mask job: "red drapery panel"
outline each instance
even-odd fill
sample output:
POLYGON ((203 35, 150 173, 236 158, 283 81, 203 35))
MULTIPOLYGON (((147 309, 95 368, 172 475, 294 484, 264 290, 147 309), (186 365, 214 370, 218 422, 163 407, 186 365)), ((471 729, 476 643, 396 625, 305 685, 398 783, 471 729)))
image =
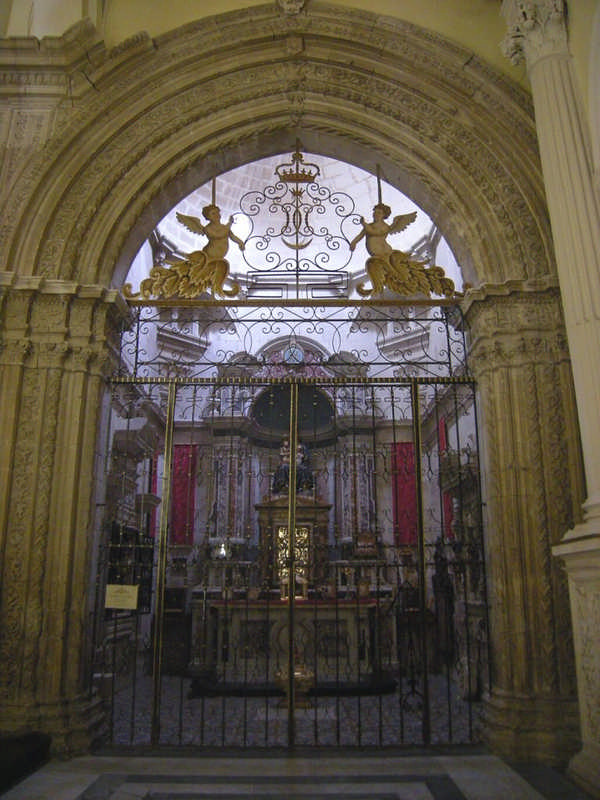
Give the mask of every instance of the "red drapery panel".
POLYGON ((197 445, 174 445, 173 450, 173 460, 171 498, 171 529, 170 540, 172 544, 193 544, 193 525, 195 506, 195 493, 197 450, 197 445))
POLYGON ((392 480, 394 536, 396 545, 415 545, 417 541, 417 512, 416 489, 415 462, 414 446, 412 441, 392 444, 392 480))

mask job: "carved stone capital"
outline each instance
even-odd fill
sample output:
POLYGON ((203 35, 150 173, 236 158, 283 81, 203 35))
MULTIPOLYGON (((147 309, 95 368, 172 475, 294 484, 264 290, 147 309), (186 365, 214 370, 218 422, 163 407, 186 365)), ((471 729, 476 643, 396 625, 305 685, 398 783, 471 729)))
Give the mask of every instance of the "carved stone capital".
POLYGON ((66 342, 38 341, 32 345, 32 358, 29 363, 31 367, 54 370, 61 368, 64 364, 66 358, 70 351, 70 347, 66 342))
POLYGON ((0 342, 0 366, 22 366, 25 362, 31 351, 31 344, 28 340, 18 339, 16 340, 7 340, 0 342))
POLYGON ((502 43, 503 54, 516 66, 525 60, 529 69, 541 58, 557 55, 566 55, 568 46, 565 13, 565 5, 563 0, 503 0, 502 12, 507 22, 508 32, 502 43))
POLYGON ((548 282, 529 286, 523 282, 515 282, 515 286, 508 287, 504 284, 497 286, 486 285, 468 294, 464 305, 465 317, 469 324, 471 346, 469 360, 475 376, 479 379, 486 373, 499 368, 521 366, 532 364, 569 362, 569 354, 560 303, 559 289, 548 282))

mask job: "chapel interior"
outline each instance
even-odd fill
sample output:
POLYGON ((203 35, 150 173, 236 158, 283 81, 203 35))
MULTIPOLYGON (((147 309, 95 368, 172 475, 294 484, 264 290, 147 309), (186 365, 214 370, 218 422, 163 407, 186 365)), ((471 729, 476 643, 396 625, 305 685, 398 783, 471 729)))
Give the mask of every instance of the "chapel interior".
MULTIPOLYGON (((600 797, 600 450, 597 402, 600 391, 600 6, 596 0, 461 0, 345 1, 297 0, 147 3, 137 0, 14 0, 0 6, 1 132, 0 325, 0 740, 33 743, 28 763, 14 767, 14 784, 44 760, 142 752, 292 754, 298 749, 378 754, 446 747, 559 770, 587 797, 600 797)), ((433 782, 424 796, 447 797, 433 782)))

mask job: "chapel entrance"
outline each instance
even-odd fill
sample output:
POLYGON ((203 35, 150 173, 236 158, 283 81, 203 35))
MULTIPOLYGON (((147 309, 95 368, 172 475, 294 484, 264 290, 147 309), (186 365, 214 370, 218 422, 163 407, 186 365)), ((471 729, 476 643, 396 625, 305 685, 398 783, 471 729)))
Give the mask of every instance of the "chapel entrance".
POLYGON ((227 306, 227 324, 221 305, 172 309, 139 306, 122 342, 123 364, 111 383, 110 411, 106 421, 105 505, 97 580, 98 610, 95 620, 95 681, 104 698, 108 721, 107 741, 115 745, 227 747, 403 745, 478 741, 479 700, 488 680, 486 609, 474 386, 464 367, 464 343, 455 309, 360 303, 354 306, 254 308, 227 306), (202 340, 211 330, 244 329, 245 342, 258 323, 266 343, 262 359, 237 357, 222 364, 217 376, 203 377, 206 365, 187 349, 174 358, 175 333, 202 340), (349 350, 326 359, 308 334, 317 326, 332 325, 349 350), (351 339, 376 330, 371 361, 357 359, 351 339), (390 353, 404 347, 402 368, 389 377, 390 353), (141 340, 163 341, 163 351, 151 361, 141 340))
MULTIPOLYGON (((465 332, 454 282, 433 262, 440 236, 430 231, 408 250, 393 249, 386 238, 416 223, 417 210, 391 217, 378 169, 373 222, 366 222, 350 194, 318 183, 322 166, 332 175, 339 165, 306 159, 298 144, 289 161, 268 160, 275 183, 246 191, 237 204, 221 209, 215 180, 171 214, 171 225, 153 233, 152 268, 144 278, 144 256, 133 270, 140 289, 124 286, 130 312, 115 348, 121 358, 107 391, 96 569, 97 602, 93 629, 94 681, 105 702, 108 742, 116 745, 225 747, 382 746, 477 741, 479 699, 488 682, 487 629, 475 388, 467 366, 465 332), (363 240, 369 258, 352 255, 363 240), (209 239, 201 251, 192 242, 200 235, 209 239), (188 239, 174 240, 183 228, 188 239)), ((248 183, 220 176, 225 200, 248 183)), ((357 169, 346 175, 354 189, 357 169)))

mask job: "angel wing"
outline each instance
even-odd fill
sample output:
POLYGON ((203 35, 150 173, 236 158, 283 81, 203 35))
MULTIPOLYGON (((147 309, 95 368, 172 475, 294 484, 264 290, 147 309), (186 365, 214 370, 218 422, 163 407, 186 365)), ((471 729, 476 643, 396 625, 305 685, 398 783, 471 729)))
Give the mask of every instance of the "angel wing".
POLYGON ((191 216, 182 214, 177 211, 176 216, 178 222, 183 225, 189 230, 194 233, 202 235, 207 235, 204 226, 198 217, 191 216))
POLYGON ((398 233, 402 231, 415 220, 418 212, 414 211, 407 214, 395 216, 390 224, 388 233, 398 233))

